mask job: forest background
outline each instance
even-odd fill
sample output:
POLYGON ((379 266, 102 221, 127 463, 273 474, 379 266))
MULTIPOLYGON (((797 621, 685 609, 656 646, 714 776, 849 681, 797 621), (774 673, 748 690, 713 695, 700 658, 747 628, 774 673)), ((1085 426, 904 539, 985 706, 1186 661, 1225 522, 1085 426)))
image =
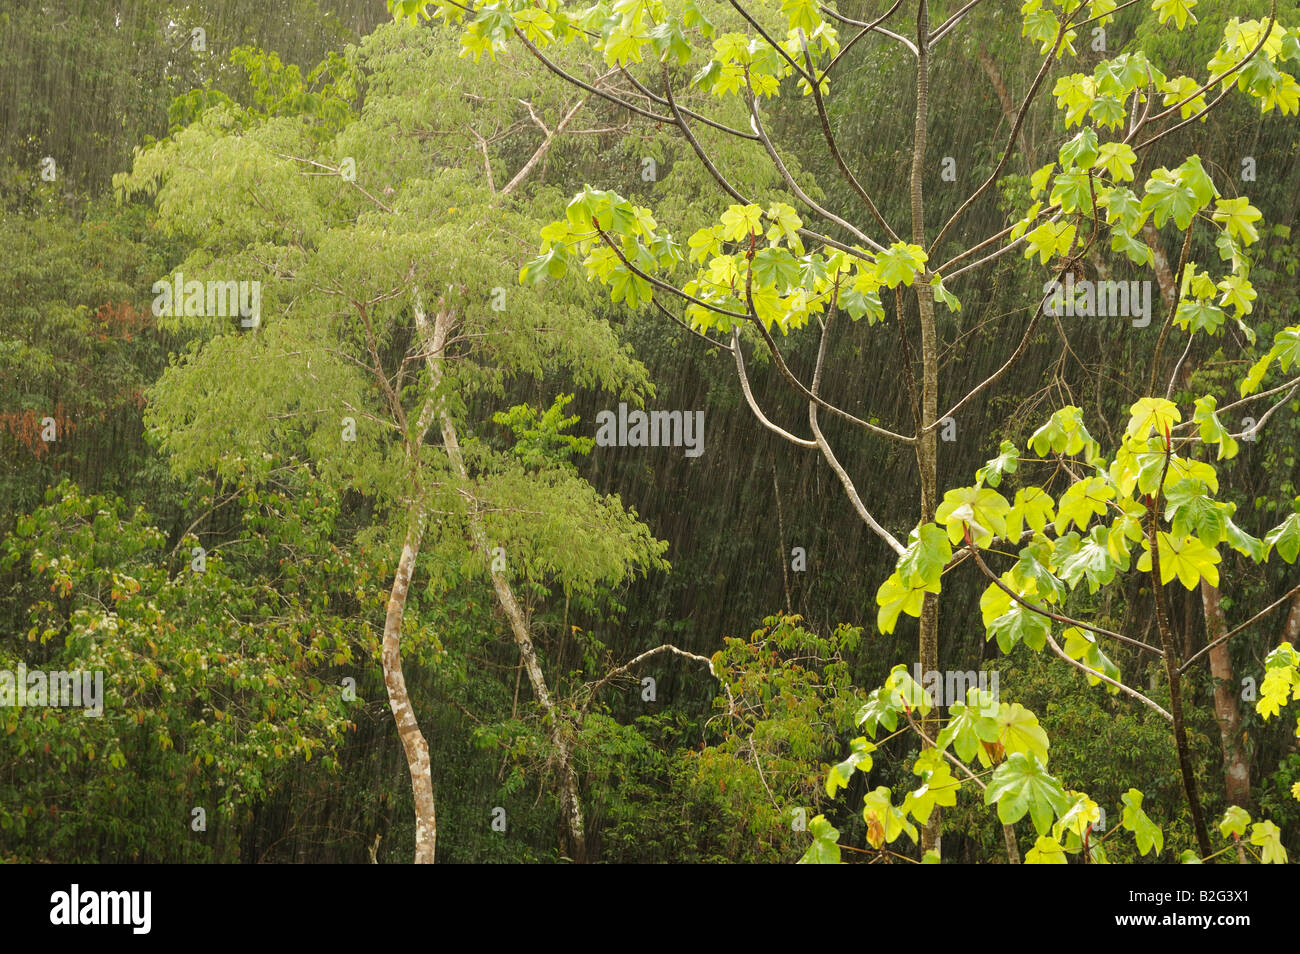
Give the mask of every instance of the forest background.
MULTIPOLYGON (((1107 241, 1075 262, 1080 277, 1153 280, 1152 321, 1056 316, 1035 326, 1014 363, 935 434, 939 488, 1017 486, 1015 462, 1062 407, 1073 407, 1108 454, 1123 444, 1135 400, 1167 393, 1190 423, 1194 398, 1213 391, 1228 406, 1263 358, 1253 401, 1221 414, 1226 439, 1200 429, 1228 515, 1214 584, 1152 586, 1137 564, 1060 598, 1061 613, 1154 644, 1167 629, 1182 661, 1187 765, 1161 712, 1097 682, 982 614, 991 584, 968 564, 946 576, 936 651, 943 672, 996 672, 1006 719, 978 729, 984 780, 1022 754, 1062 783, 1043 795, 1059 826, 1041 825, 1034 795, 1010 822, 973 789, 918 805, 940 777, 916 734, 858 745, 862 722, 908 725, 917 701, 891 672, 918 664, 916 612, 877 615, 900 556, 845 497, 841 468, 872 515, 906 545, 917 522, 914 455, 823 415, 838 461, 789 442, 754 416, 737 374, 736 349, 768 420, 795 431, 809 405, 781 368, 834 367, 837 406, 883 429, 912 421, 908 342, 885 322, 845 319, 829 346, 791 327, 776 362, 758 329, 683 328, 680 303, 625 288, 613 300, 575 267, 538 283, 538 245, 587 185, 673 220, 680 245, 726 210, 696 152, 670 125, 573 88, 518 43, 477 51, 464 22, 399 21, 379 2, 14 2, 0 16, 0 533, 0 670, 103 668, 109 689, 104 717, 37 707, 0 709, 0 857, 16 861, 409 862, 434 836, 422 830, 414 725, 426 745, 440 861, 793 862, 838 842, 846 860, 917 861, 941 831, 943 861, 1045 860, 1059 842, 1071 858, 1128 862, 1207 854, 1186 794, 1190 767, 1220 859, 1274 860, 1300 849, 1300 759, 1294 723, 1257 708, 1269 671, 1300 671, 1279 647, 1299 643, 1296 360, 1281 346, 1297 322, 1300 122, 1284 74, 1300 66, 1300 33, 1285 30, 1259 88, 1277 92, 1267 112, 1250 90, 1140 158, 1134 187, 1195 153, 1223 200, 1249 195, 1249 308, 1189 289, 1205 324, 1165 324, 1188 229, 1143 224, 1149 262, 1107 241), (261 327, 240 326, 240 316, 156 315, 156 281, 261 279, 261 327), (703 449, 598 445, 597 415, 620 405, 703 414, 703 449), (413 721, 395 729, 391 698, 408 698, 413 721), (1215 654, 1211 639, 1252 620, 1215 654)), ((962 21, 934 58, 924 182, 932 223, 946 222, 982 181, 995 181, 962 225, 974 237, 1010 229, 1045 188, 1035 175, 1074 139, 1051 83, 1121 54, 1147 57, 1169 76, 1203 77, 1233 18, 1300 26, 1294 2, 1202 0, 1187 19, 1164 0, 1126 5, 1097 37, 1083 26, 1073 57, 1019 117, 1044 58, 1019 4, 934 4, 934 22, 962 21)), ((821 117, 790 76, 764 109, 799 196, 760 154, 717 147, 741 187, 811 220, 872 194, 884 220, 906 221, 913 164, 914 58, 873 35, 845 50, 824 114, 861 184, 849 182, 825 147, 821 117)), ((1058 266, 1015 252, 943 292, 961 299, 937 317, 939 378, 954 400, 1001 368, 1058 266)), ((1171 708, 1165 662, 1144 648, 1108 642, 1101 657, 1077 641, 1073 656, 1171 708)), ((564 65, 660 114, 665 110, 582 47, 564 65)), ((732 4, 699 5, 722 32, 755 33, 732 4)), ((1205 230, 1190 257, 1220 278, 1222 246, 1205 230)), ((799 3, 748 4, 784 36, 799 3)), ((840 2, 850 21, 873 21, 886 5, 840 2)), ((893 285, 873 302, 894 315, 893 285)))

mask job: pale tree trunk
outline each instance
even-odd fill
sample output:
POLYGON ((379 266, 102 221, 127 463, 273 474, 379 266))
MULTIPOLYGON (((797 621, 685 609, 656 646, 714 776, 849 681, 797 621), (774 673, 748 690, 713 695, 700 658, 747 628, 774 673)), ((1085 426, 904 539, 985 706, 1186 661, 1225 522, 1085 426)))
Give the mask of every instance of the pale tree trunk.
MULTIPOLYGON (((1225 790, 1228 802, 1233 805, 1246 806, 1250 795, 1250 761, 1241 737, 1241 719, 1238 688, 1234 677, 1228 641, 1210 648, 1208 655, 1214 684, 1214 706, 1223 748, 1225 790)), ((1200 588, 1206 626, 1207 641, 1211 644, 1226 632, 1225 617, 1221 606, 1219 589, 1202 579, 1200 588)))
MULTIPOLYGON (((441 361, 450 325, 440 311, 437 327, 430 329, 417 290, 415 304, 416 323, 431 373, 431 392, 411 433, 406 434, 406 452, 417 493, 408 506, 408 529, 387 605, 381 657, 387 694, 411 775, 416 819, 415 863, 435 862, 436 820, 429 748, 412 710, 401 664, 400 639, 406 603, 427 520, 419 482, 419 454, 438 407, 433 396, 441 377, 441 361)), ((545 133, 544 142, 501 192, 506 195, 516 189, 546 155, 556 136, 563 132, 585 101, 585 96, 578 99, 553 131, 546 128, 527 103, 528 109, 545 133)), ((484 149, 488 186, 494 193, 485 142, 484 149)), ((576 811, 578 841, 581 846, 582 819, 579 807, 576 811)), ((444 435, 450 426, 449 417, 441 413, 444 435)), ((571 797, 576 800, 576 783, 571 797)), ((463 476, 463 462, 459 468, 463 476)))
MULTIPOLYGON (((937 432, 929 427, 938 416, 938 352, 933 293, 927 281, 921 280, 915 285, 921 331, 922 380, 920 418, 918 424, 916 452, 921 491, 920 522, 933 521, 937 504, 937 432)), ((917 24, 917 96, 910 187, 913 244, 926 246, 923 186, 928 114, 929 68, 928 3, 920 0, 917 24)), ((938 631, 939 625, 939 606, 936 593, 925 593, 919 624, 919 659, 922 672, 939 671, 938 631)), ((941 852, 941 811, 936 808, 922 831, 922 852, 932 850, 941 852)), ((925 734, 931 739, 936 739, 941 729, 938 710, 934 710, 921 722, 925 734)))
POLYGON ((416 820, 415 863, 433 863, 435 854, 436 822, 429 749, 412 709, 403 673, 400 652, 400 639, 403 616, 411 579, 419 551, 425 523, 422 509, 417 502, 413 508, 406 538, 395 575, 387 608, 382 647, 382 666, 390 705, 407 760, 413 791, 416 820))
POLYGON ((1158 231, 1149 220, 1143 227, 1144 239, 1153 252, 1153 268, 1162 294, 1162 298, 1167 305, 1173 301, 1176 293, 1174 276, 1163 250, 1158 231))
POLYGON ((1300 639, 1300 596, 1296 596, 1292 602, 1288 617, 1284 625, 1280 642, 1289 642, 1295 645, 1300 639))
MULTIPOLYGON (((550 738, 558 761, 561 809, 569 858, 579 862, 587 861, 585 829, 574 759, 574 738, 566 728, 569 724, 551 697, 525 616, 505 574, 492 568, 491 577, 498 601, 508 621, 535 696, 550 727, 550 738)), ((430 373, 430 386, 435 392, 442 379, 442 346, 450 332, 452 317, 444 307, 438 307, 432 329, 417 295, 415 314, 422 340, 430 345, 426 351, 426 360, 430 373)), ((445 449, 454 472, 464 481, 469 479, 453 420, 441 403, 438 412, 445 449)), ((481 515, 472 500, 467 511, 471 537, 478 554, 491 565, 492 552, 481 515)))
MULTIPOLYGON (((407 761, 412 783, 416 821, 415 863, 433 863, 435 859, 436 819, 429 750, 414 714, 405 682, 400 653, 400 637, 407 599, 426 524, 426 517, 419 478, 419 452, 433 419, 436 407, 432 390, 412 431, 406 435, 406 454, 416 492, 408 504, 408 520, 407 533, 394 577, 386 612, 381 658, 387 694, 407 761)), ((429 342, 433 353, 440 354, 446 341, 445 333, 429 342)))
MULTIPOLYGON (((551 742, 557 753, 562 813, 566 837, 568 856, 576 862, 583 863, 587 860, 584 822, 574 759, 574 738, 566 728, 568 724, 551 698, 529 630, 528 624, 510 585, 503 573, 492 571, 491 575, 498 600, 508 619, 536 697, 550 725, 551 742)), ((486 560, 491 557, 481 519, 472 514, 471 524, 478 548, 486 560)), ((456 437, 449 421, 444 421, 443 432, 450 448, 456 437)), ((456 461, 464 475, 458 448, 456 461)))

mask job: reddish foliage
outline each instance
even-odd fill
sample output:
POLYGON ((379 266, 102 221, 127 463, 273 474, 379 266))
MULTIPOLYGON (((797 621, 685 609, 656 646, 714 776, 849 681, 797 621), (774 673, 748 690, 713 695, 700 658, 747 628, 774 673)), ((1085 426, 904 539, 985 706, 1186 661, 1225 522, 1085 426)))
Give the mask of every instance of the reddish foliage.
POLYGON ((151 311, 137 309, 129 302, 114 303, 110 302, 99 307, 94 318, 99 328, 97 334, 98 340, 118 339, 130 342, 134 334, 155 328, 156 324, 151 311))
POLYGON ((8 432, 22 445, 26 447, 38 460, 51 449, 51 443, 42 438, 43 425, 42 420, 46 417, 53 417, 56 428, 56 439, 62 439, 76 428, 60 404, 52 415, 44 414, 38 417, 36 412, 30 409, 22 411, 0 411, 0 429, 8 432))

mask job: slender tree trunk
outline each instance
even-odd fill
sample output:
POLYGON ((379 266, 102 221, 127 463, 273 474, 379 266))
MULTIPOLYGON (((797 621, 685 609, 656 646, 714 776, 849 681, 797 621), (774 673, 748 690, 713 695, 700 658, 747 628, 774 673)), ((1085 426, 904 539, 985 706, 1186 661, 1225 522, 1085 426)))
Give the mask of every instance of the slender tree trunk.
MULTIPOLYGON (((429 750, 412 709, 401 664, 400 637, 407 599, 426 524, 426 516, 419 476, 420 451, 436 411, 434 386, 430 388, 430 393, 412 430, 406 434, 406 455, 415 492, 408 504, 408 523, 406 537, 395 574, 387 607, 381 657, 387 693, 412 780, 416 826, 415 863, 435 863, 436 819, 429 750)), ((445 331, 426 342, 430 359, 442 353, 446 340, 445 331)), ((417 300, 417 326, 423 319, 423 312, 417 300)))
MULTIPOLYGON (((1237 687, 1232 666, 1229 644, 1225 642, 1211 648, 1208 654, 1214 685, 1214 706, 1223 748, 1225 791, 1229 804, 1244 806, 1248 803, 1250 791, 1250 760, 1241 739, 1241 717, 1237 687)), ((1207 640, 1211 643, 1226 632, 1225 618, 1221 607, 1219 589, 1202 579, 1200 589, 1205 619, 1207 640)))
MULTIPOLYGON (((999 69, 984 44, 980 43, 976 50, 977 58, 995 92, 1009 129, 1014 128, 1018 110, 1012 99, 999 69)), ((1033 152, 1029 144, 1026 131, 1022 124, 1017 136, 1027 168, 1032 171, 1035 166, 1033 152)))
POLYGON ((1143 227, 1144 240, 1152 250, 1153 268, 1166 305, 1170 304, 1174 299, 1176 292, 1174 274, 1164 253, 1158 230, 1149 220, 1143 227))
MULTIPOLYGON (((555 705, 548 688, 525 616, 505 574, 493 569, 491 575, 495 593, 508 621, 535 696, 550 726, 550 738, 558 760, 561 808, 569 857, 581 864, 587 860, 585 829, 574 759, 574 739, 560 709, 555 705)), ((445 410, 440 413, 444 443, 455 471, 463 480, 468 478, 453 422, 445 410)), ((491 562, 492 554, 481 516, 470 504, 469 522, 474 543, 482 558, 491 562)))
MULTIPOLYGON (((1158 541, 1158 512, 1154 504, 1149 507, 1148 541, 1152 562, 1150 582, 1154 595, 1156 621, 1161 643, 1170 691, 1170 707, 1183 785, 1200 851, 1203 857, 1211 853, 1209 838, 1197 790, 1185 728, 1181 686, 1176 649, 1167 614, 1160 572, 1158 541)), ((1153 251, 1153 266, 1164 301, 1169 304, 1177 300, 1176 280, 1162 249, 1157 232, 1148 222, 1143 234, 1153 251)), ((1207 604, 1206 612, 1208 640, 1214 638, 1208 629, 1212 624, 1207 604)), ((1218 707, 1218 692, 1216 688, 1216 715, 1218 707)), ((1218 609, 1217 589, 1214 603, 1218 609)))
POLYGON ((784 533, 782 510, 780 500, 780 490, 774 461, 771 462, 779 543, 787 615, 793 615, 789 575, 790 563, 790 553, 786 548, 786 539, 784 533))
MULTIPOLYGON (((535 696, 550 726, 550 738, 558 761, 561 809, 569 858, 581 863, 587 860, 585 829, 574 759, 574 739, 570 725, 551 697, 525 616, 505 574, 492 568, 491 577, 495 593, 508 621, 535 696)), ((446 309, 439 306, 432 329, 417 295, 415 314, 422 341, 426 342, 426 362, 430 371, 431 389, 436 391, 442 380, 442 346, 450 333, 452 318, 446 309)), ((441 403, 438 412, 445 449, 454 471, 463 481, 469 478, 453 420, 441 403)), ((481 558, 492 563, 492 552, 482 517, 471 500, 468 516, 472 540, 481 558)))
POLYGON ((1279 642, 1289 642, 1295 645, 1300 639, 1300 594, 1293 599, 1279 642))
MULTIPOLYGON (((387 605, 381 657, 387 693, 412 780, 416 826, 415 863, 435 863, 436 819, 429 750, 412 709, 401 663, 400 638, 407 599, 426 524, 426 517, 419 477, 419 454, 436 409, 432 388, 412 431, 406 435, 406 452, 415 492, 408 504, 408 528, 387 605)), ((433 352, 440 354, 445 342, 445 334, 429 343, 433 352)))
MULTIPOLYGON (((928 281, 920 280, 915 285, 921 329, 922 386, 920 431, 917 436, 916 453, 921 489, 920 521, 924 523, 933 520, 937 504, 937 432, 925 429, 936 420, 938 412, 938 353, 933 294, 928 281)), ((927 133, 929 72, 928 2, 921 0, 918 8, 917 31, 917 96, 910 187, 913 244, 926 247, 923 182, 927 133)), ((928 593, 924 596, 919 625, 919 659, 922 672, 939 671, 938 634, 939 606, 936 594, 928 593)), ((936 808, 922 832, 922 851, 941 851, 941 812, 936 808)), ((941 728, 937 709, 923 720, 923 730, 932 739, 936 739, 941 728)))
POLYGON ((1177 649, 1169 622, 1162 584, 1158 540, 1158 509, 1154 499, 1148 506, 1148 540, 1152 566, 1150 578, 1154 596, 1156 618, 1170 691, 1170 708, 1181 775, 1195 834, 1202 857, 1212 854, 1208 832, 1197 788, 1189 745, 1187 740, 1181 691, 1181 679, 1178 669, 1177 649))
POLYGON ((400 651, 400 639, 403 617, 411 580, 424 531, 425 517, 418 502, 413 505, 406 537, 394 578, 387 608, 382 646, 382 666, 390 705, 407 760, 413 791, 416 820, 415 863, 433 863, 435 859, 436 819, 429 750, 412 709, 403 674, 400 651))
MULTIPOLYGON (((584 822, 574 760, 574 739, 569 731, 569 725, 551 698, 525 616, 504 574, 493 570, 491 575, 498 600, 508 619, 536 697, 550 725, 551 742, 557 753, 562 811, 568 854, 575 862, 585 863, 587 858, 584 822)), ((471 523, 478 525, 473 531, 486 560, 490 555, 481 520, 472 519, 471 523)), ((451 426, 444 422, 444 440, 451 426)))
POLYGON ((1021 860, 1018 847, 1018 843, 1013 826, 1009 824, 1004 824, 1003 827, 1004 840, 1009 862, 1011 864, 1020 864, 1021 860))

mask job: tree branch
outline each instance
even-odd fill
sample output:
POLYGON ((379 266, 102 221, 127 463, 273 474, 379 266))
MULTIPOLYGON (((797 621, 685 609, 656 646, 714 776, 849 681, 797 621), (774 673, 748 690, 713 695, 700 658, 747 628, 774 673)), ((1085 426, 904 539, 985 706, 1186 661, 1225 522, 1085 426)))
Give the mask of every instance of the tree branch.
POLYGON ((981 571, 1001 589, 1019 603, 1035 613, 1061 623, 1119 640, 1152 653, 1157 656, 1161 656, 1163 651, 1141 641, 1112 631, 1097 627, 1063 615, 1054 613, 1026 599, 1012 589, 999 577, 992 573, 979 555, 978 550, 972 543, 970 549, 972 555, 981 571))
POLYGON ((788 187, 796 197, 821 217, 843 228, 864 244, 878 252, 886 251, 884 246, 874 240, 846 220, 824 208, 809 197, 793 178, 774 147, 763 126, 759 113, 757 100, 746 75, 747 98, 755 131, 777 170, 788 187))
MULTIPOLYGON (((880 225, 891 242, 900 242, 899 237, 889 225, 867 192, 849 168, 836 143, 832 132, 828 116, 820 90, 820 83, 812 83, 811 87, 824 138, 831 154, 845 179, 862 200, 872 215, 880 225)), ((799 36, 803 52, 810 72, 814 68, 803 30, 799 29, 799 36)), ((895 8, 902 1, 897 0, 895 8)))
MULTIPOLYGON (((905 553, 905 549, 899 541, 876 521, 869 511, 864 506, 850 477, 836 458, 818 425, 817 418, 817 404, 815 400, 809 402, 809 416, 810 426, 817 444, 826 460, 840 480, 858 514, 871 530, 901 557, 905 553)), ((825 329, 823 329, 813 381, 813 392, 814 397, 819 386, 824 356, 826 338, 825 329)))
MULTIPOLYGON (((841 23, 878 33, 898 42, 911 52, 915 56, 919 55, 916 44, 906 37, 878 26, 880 20, 870 23, 850 18, 841 14, 834 10, 823 5, 819 5, 819 10, 825 15, 841 23)), ((893 13, 892 9, 888 12, 893 13)))
POLYGON ((1037 94, 1052 64, 1056 60, 1063 38, 1069 26, 1068 19, 1060 24, 1054 46, 1043 62, 1037 75, 1024 99, 1012 125, 1007 144, 998 163, 983 183, 962 204, 939 231, 929 250, 932 256, 938 248, 942 240, 952 227, 997 180, 1010 158, 1029 108, 1037 94))
POLYGON ((1259 621, 1288 601, 1300 594, 1300 584, 1290 590, 1280 598, 1249 619, 1222 636, 1214 640, 1188 658, 1178 669, 1179 674, 1185 673, 1192 665, 1198 659, 1220 644, 1225 642, 1259 621))
POLYGON ((803 439, 784 430, 770 421, 765 415, 753 397, 750 385, 745 369, 738 332, 733 328, 731 349, 735 359, 738 376, 744 396, 751 410, 762 426, 791 443, 801 447, 812 448, 819 446, 816 441, 803 439))

